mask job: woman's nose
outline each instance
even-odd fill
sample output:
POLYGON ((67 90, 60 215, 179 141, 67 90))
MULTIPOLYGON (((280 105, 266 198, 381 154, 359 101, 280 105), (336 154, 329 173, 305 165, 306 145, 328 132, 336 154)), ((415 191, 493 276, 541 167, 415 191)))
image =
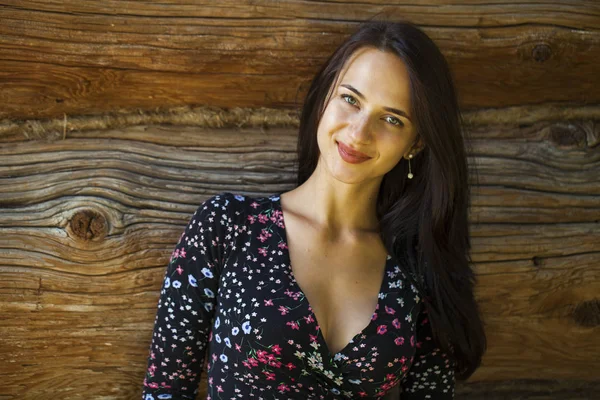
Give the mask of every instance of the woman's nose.
POLYGON ((372 134, 369 117, 365 115, 360 116, 356 116, 350 128, 350 137, 354 143, 361 143, 365 144, 370 142, 372 134))

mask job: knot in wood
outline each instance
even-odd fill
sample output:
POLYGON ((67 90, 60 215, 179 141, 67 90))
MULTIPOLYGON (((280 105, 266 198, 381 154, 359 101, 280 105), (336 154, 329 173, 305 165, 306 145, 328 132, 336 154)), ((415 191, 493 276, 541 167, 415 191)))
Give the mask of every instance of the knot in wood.
POLYGON ((582 326, 589 327, 593 327, 600 326, 600 300, 594 299, 595 300, 586 301, 582 303, 577 306, 573 313, 573 317, 576 323, 582 326))
POLYGON ((586 135, 584 131, 578 127, 574 125, 562 125, 554 125, 549 128, 549 137, 552 142, 560 146, 579 147, 586 147, 586 135))
POLYGON ((74 214, 70 221, 70 228, 74 235, 80 239, 85 240, 96 240, 104 238, 107 233, 107 222, 105 217, 101 214, 92 210, 82 210, 74 214))
POLYGON ((534 47, 532 51, 532 55, 533 59, 537 62, 544 62, 548 60, 551 56, 552 52, 551 47, 546 44, 539 44, 534 47))

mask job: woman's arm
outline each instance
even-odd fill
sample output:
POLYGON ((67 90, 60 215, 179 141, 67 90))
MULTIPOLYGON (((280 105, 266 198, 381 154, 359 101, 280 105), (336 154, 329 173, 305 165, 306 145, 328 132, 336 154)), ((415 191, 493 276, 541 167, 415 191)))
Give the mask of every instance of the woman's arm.
POLYGON ((222 267, 224 239, 227 234, 228 220, 226 209, 229 195, 216 195, 204 202, 197 210, 191 218, 172 254, 167 267, 160 295, 143 387, 143 400, 178 399, 195 399, 197 392, 209 337, 215 311, 220 273, 222 267))

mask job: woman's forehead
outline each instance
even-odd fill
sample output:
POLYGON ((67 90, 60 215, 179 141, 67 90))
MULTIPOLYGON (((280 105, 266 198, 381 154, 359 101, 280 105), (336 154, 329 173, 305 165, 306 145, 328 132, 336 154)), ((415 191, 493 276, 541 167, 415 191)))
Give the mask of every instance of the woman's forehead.
POLYGON ((410 103, 410 77, 406 66, 401 58, 392 53, 369 47, 365 47, 357 50, 349 57, 342 69, 336 84, 337 89, 343 84, 352 86, 362 93, 369 102, 382 102, 384 106, 399 106, 408 107, 410 103))

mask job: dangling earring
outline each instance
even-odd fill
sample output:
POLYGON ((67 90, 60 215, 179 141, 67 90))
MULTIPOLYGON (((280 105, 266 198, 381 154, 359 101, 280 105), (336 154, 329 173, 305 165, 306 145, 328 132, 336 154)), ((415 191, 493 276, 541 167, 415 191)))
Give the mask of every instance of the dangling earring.
POLYGON ((407 176, 410 179, 412 179, 414 175, 413 175, 411 170, 411 166, 410 159, 414 156, 411 154, 409 154, 408 158, 409 158, 408 160, 409 172, 407 176))

